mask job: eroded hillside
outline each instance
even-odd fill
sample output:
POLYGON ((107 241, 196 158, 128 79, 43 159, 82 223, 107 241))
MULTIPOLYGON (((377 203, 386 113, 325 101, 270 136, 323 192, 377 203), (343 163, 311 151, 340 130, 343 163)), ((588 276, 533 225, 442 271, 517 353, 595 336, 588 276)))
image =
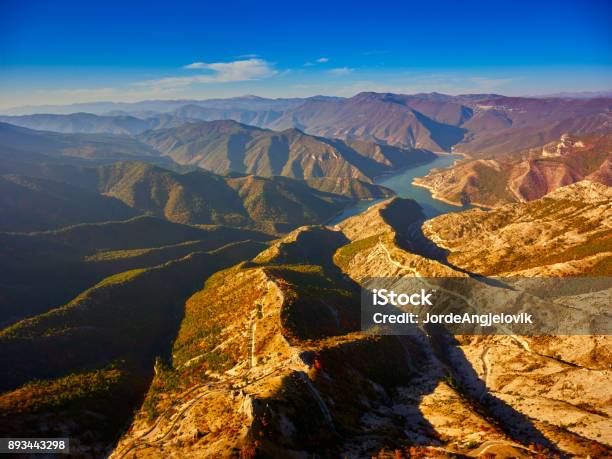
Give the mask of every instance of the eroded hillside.
POLYGON ((523 202, 537 199, 558 188, 586 179, 598 182, 608 186, 612 185, 612 135, 593 135, 577 137, 564 134, 560 139, 543 146, 525 151, 519 154, 500 155, 494 158, 465 160, 448 169, 433 170, 427 176, 415 179, 414 184, 430 189, 436 198, 452 203, 470 203, 487 207, 495 207, 512 202, 523 202))

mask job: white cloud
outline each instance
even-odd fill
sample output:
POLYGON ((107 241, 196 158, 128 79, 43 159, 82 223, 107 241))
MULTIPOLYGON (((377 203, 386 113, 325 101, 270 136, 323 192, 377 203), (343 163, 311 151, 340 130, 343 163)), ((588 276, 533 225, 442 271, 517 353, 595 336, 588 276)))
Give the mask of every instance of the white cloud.
POLYGON ((309 61, 304 64, 305 67, 315 66, 315 65, 324 63, 328 63, 330 60, 329 58, 325 57, 321 57, 313 61, 309 61))
POLYGON ((195 62, 184 66, 183 68, 188 69, 201 69, 206 68, 206 64, 202 62, 195 62))
POLYGON ((133 83, 133 85, 138 86, 147 87, 161 91, 188 87, 195 84, 218 83, 224 83, 257 80, 273 76, 278 73, 272 64, 262 59, 256 58, 247 59, 228 62, 210 63, 198 62, 191 63, 183 68, 194 70, 204 70, 205 73, 192 76, 184 76, 170 77, 133 83))
POLYGON ((333 75, 346 75, 354 71, 354 69, 347 67, 342 67, 338 68, 335 68, 328 71, 328 73, 332 74, 333 75))

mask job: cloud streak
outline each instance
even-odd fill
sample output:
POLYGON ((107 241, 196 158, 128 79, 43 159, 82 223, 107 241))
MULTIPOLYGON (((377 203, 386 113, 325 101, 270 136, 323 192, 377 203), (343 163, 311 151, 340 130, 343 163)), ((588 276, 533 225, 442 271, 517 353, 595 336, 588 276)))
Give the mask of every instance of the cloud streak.
POLYGON ((331 60, 330 59, 326 57, 320 57, 313 62, 311 61, 306 62, 304 65, 306 67, 314 66, 318 64, 322 64, 327 63, 331 60))
POLYGON ((276 75, 278 72, 270 62, 257 58, 251 58, 227 62, 212 63, 198 62, 194 62, 183 67, 184 69, 193 70, 201 70, 205 73, 191 76, 185 76, 167 77, 159 79, 141 81, 133 84, 135 86, 146 87, 161 91, 185 88, 197 84, 226 83, 257 80, 270 77, 276 75))
POLYGON ((338 76, 345 75, 352 73, 354 70, 353 68, 345 67, 341 67, 339 68, 335 68, 328 71, 328 73, 334 75, 338 76))

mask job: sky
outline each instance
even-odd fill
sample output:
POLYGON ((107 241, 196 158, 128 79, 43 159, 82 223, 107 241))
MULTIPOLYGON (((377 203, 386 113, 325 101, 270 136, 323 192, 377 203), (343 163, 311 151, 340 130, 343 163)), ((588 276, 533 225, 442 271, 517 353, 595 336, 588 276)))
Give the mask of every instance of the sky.
POLYGON ((195 2, 175 1, 78 1, 0 0, 0 109, 25 105, 65 104, 78 102, 227 97, 251 94, 268 97, 303 97, 317 94, 351 96, 362 91, 414 93, 435 91, 452 94, 492 92, 509 95, 533 95, 572 91, 612 91, 612 4, 609 0, 417 1, 267 1, 203 0, 195 2))

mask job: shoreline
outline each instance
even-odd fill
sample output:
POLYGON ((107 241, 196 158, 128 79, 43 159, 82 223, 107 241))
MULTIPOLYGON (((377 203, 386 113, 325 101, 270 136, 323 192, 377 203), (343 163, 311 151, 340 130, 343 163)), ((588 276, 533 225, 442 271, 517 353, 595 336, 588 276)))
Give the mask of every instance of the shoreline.
MULTIPOLYGON (((472 206, 473 209, 485 210, 485 211, 490 210, 496 208, 489 205, 485 205, 476 201, 465 204, 456 201, 452 201, 439 195, 431 186, 424 183, 418 182, 419 178, 415 178, 412 183, 415 187, 416 186, 427 189, 431 194, 433 199, 435 199, 457 207, 463 207, 467 205, 472 206)), ((465 209, 465 211, 472 210, 472 209, 465 209)))
MULTIPOLYGON (((372 178, 372 183, 387 188, 393 192, 392 196, 378 198, 362 199, 355 201, 355 204, 364 203, 363 208, 358 209, 356 213, 348 215, 338 221, 339 217, 353 206, 350 205, 339 211, 325 222, 324 225, 333 227, 340 223, 346 219, 363 212, 373 205, 401 195, 395 190, 380 183, 386 179, 403 173, 419 167, 425 166, 441 158, 446 158, 451 157, 455 160, 450 165, 428 169, 422 177, 413 177, 411 181, 405 180, 412 186, 417 186, 428 190, 432 200, 457 208, 456 211, 470 210, 465 208, 466 207, 475 205, 473 204, 465 205, 459 202, 453 201, 441 196, 427 185, 418 182, 434 170, 445 170, 454 167, 460 162, 466 159, 466 155, 462 153, 446 152, 430 152, 436 157, 431 160, 424 161, 413 164, 394 171, 386 172, 372 178)), ((476 204, 475 204, 478 207, 487 207, 476 204)))
POLYGON ((431 186, 424 183, 419 182, 419 177, 412 180, 412 185, 420 187, 428 190, 431 194, 432 198, 453 206, 458 207, 463 207, 466 205, 457 201, 453 201, 439 195, 431 186))

